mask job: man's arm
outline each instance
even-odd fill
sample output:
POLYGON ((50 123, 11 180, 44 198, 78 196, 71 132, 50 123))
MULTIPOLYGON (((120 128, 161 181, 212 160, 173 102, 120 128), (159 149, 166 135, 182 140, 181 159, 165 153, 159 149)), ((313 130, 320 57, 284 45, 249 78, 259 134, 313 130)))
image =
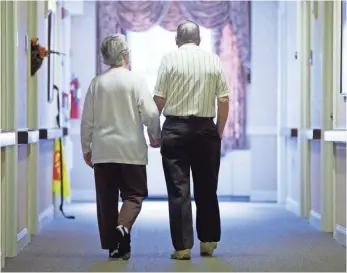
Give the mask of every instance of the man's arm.
POLYGON ((217 83, 216 94, 218 102, 217 119, 217 124, 218 130, 220 137, 222 137, 227 119, 228 118, 229 108, 229 90, 225 75, 221 64, 219 58, 218 61, 219 64, 218 67, 219 72, 218 73, 217 83))
POLYGON ((162 111, 165 106, 165 102, 166 102, 164 98, 154 95, 153 99, 156 105, 159 112, 159 115, 161 115, 162 111))
POLYGON ((86 95, 82 113, 81 122, 81 142, 83 155, 85 155, 91 152, 92 136, 94 124, 94 81, 92 81, 89 87, 86 95))
POLYGON ((150 138, 155 140, 159 140, 161 135, 160 122, 160 117, 159 112, 152 98, 151 94, 149 90, 146 82, 142 81, 138 86, 138 106, 142 122, 147 128, 148 134, 150 138))
POLYGON ((158 73, 157 79, 154 91, 154 95, 153 99, 156 105, 159 112, 159 114, 161 114, 163 109, 165 106, 166 99, 168 88, 168 81, 167 62, 167 58, 168 57, 164 56, 161 62, 161 64, 159 68, 158 73))

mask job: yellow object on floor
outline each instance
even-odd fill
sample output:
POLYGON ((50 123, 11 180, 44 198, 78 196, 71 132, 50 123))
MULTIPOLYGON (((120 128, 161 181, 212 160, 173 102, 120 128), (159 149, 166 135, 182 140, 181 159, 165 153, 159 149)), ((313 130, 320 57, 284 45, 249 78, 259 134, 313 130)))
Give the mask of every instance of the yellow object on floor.
POLYGON ((60 151, 60 141, 59 139, 55 139, 54 147, 53 164, 53 194, 58 195, 62 194, 61 193, 61 163, 62 161, 63 169, 63 194, 64 200, 70 197, 71 193, 71 189, 68 176, 65 157, 64 154, 64 148, 62 144, 62 151, 60 151), (63 156, 61 162, 61 155, 63 156))

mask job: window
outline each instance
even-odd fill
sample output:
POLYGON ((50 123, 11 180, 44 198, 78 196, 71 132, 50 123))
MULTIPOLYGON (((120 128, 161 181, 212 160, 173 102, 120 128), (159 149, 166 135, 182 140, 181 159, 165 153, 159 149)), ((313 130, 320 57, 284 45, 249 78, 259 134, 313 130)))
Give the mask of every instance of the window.
MULTIPOLYGON (((153 91, 160 63, 163 56, 167 53, 178 48, 175 43, 175 32, 170 32, 159 26, 156 26, 145 32, 127 32, 127 37, 130 49, 131 69, 135 72, 140 73, 147 81, 151 92, 153 91)), ((200 28, 201 38, 201 47, 206 50, 211 51, 211 33, 209 29, 200 28)))

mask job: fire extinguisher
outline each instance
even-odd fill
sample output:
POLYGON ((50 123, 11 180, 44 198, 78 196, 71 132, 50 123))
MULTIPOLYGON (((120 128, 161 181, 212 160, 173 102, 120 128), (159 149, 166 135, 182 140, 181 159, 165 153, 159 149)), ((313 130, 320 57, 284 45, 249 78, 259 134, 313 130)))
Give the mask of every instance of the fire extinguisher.
POLYGON ((71 103, 70 118, 73 119, 79 119, 80 117, 80 84, 78 78, 75 76, 73 76, 71 82, 71 87, 70 91, 71 99, 71 103))

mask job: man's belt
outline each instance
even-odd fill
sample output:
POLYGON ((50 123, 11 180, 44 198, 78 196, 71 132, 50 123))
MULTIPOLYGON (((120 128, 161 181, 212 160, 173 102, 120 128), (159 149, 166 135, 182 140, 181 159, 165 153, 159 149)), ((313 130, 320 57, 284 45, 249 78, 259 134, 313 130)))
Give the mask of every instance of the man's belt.
POLYGON ((167 119, 174 120, 212 120, 215 118, 213 117, 202 117, 196 116, 190 115, 192 116, 166 116, 167 119))

